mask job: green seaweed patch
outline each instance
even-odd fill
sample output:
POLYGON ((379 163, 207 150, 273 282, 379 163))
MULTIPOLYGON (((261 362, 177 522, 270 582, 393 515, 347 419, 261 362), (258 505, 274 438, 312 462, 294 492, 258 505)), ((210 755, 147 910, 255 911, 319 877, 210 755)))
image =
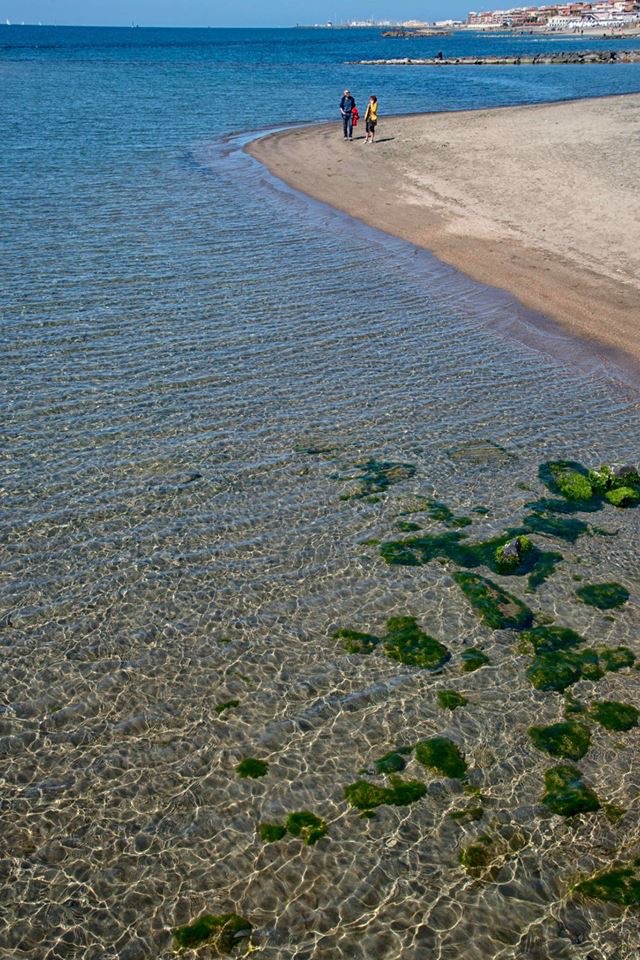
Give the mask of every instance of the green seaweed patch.
POLYGON ((620 670, 634 665, 636 658, 634 653, 627 646, 619 646, 615 648, 602 648, 598 650, 600 661, 604 669, 608 672, 616 672, 620 670))
POLYGON ((415 617, 396 617, 388 620, 387 625, 387 633, 383 640, 385 651, 388 657, 401 663, 426 669, 436 669, 442 666, 450 659, 451 655, 445 646, 437 640, 422 631, 418 626, 415 617))
POLYGON ((340 641, 343 647, 347 653, 354 654, 368 655, 372 653, 380 643, 380 639, 373 635, 346 628, 334 631, 333 638, 340 641))
POLYGON ((396 528, 401 532, 415 532, 421 529, 421 525, 413 521, 399 520, 395 524, 396 528))
POLYGON ((236 699, 232 699, 218 704, 215 707, 215 713, 219 715, 223 714, 227 710, 238 707, 240 705, 240 701, 236 699))
POLYGON ((389 774, 399 772, 405 769, 407 762, 406 757, 411 754, 413 748, 407 747, 401 747, 389 752, 382 757, 373 761, 373 766, 377 774, 389 774))
POLYGON ((534 512, 524 518, 524 524, 531 533, 538 533, 575 544, 579 538, 590 533, 589 524, 573 516, 556 516, 552 514, 534 512))
POLYGON ((441 522, 447 527, 460 528, 468 526, 472 524, 472 520, 468 517, 464 516, 456 516, 446 504, 434 499, 428 499, 426 507, 426 512, 431 519, 441 522))
POLYGON ((466 824, 478 821, 484 816, 484 810, 482 806, 471 806, 460 810, 450 812, 447 816, 459 823, 466 824))
POLYGON ((539 625, 522 633, 522 640, 531 644, 536 653, 551 653, 563 650, 571 649, 584 643, 584 638, 570 628, 547 625, 539 625))
POLYGON ((474 875, 487 869, 495 858, 494 852, 492 848, 492 839, 486 835, 481 835, 477 841, 462 848, 459 854, 459 861, 468 873, 474 875))
POLYGON ((585 725, 576 721, 570 720, 546 726, 531 726, 528 732, 532 742, 537 749, 546 752, 552 756, 572 760, 579 760, 587 753, 591 740, 589 728, 585 725))
POLYGON ((462 665, 462 671, 465 673, 470 673, 490 663, 490 658, 482 651, 476 648, 465 650, 461 655, 462 665))
POLYGON ((518 630, 526 629, 533 623, 533 613, 524 603, 488 579, 474 574, 458 572, 454 575, 454 579, 463 592, 467 599, 486 625, 493 629, 505 629, 510 628, 518 630))
POLYGON ((638 874, 638 870, 633 867, 621 867, 594 876, 577 884, 575 890, 587 897, 614 904, 624 907, 640 907, 640 878, 638 874))
POLYGON ((364 816, 369 816, 378 807, 384 805, 407 806, 423 798, 427 791, 426 785, 419 780, 405 780, 393 775, 389 777, 390 786, 386 787, 375 785, 363 780, 359 780, 345 788, 345 798, 350 805, 362 811, 364 816))
POLYGON ((628 487, 622 487, 605 492, 605 499, 612 505, 619 508, 635 507, 640 501, 640 492, 634 488, 628 487))
POLYGON ((259 835, 263 842, 268 843, 278 842, 286 835, 287 831, 286 827, 284 825, 276 823, 261 823, 259 826, 259 835))
POLYGON ((448 738, 438 736, 416 743, 415 752, 416 758, 423 766, 436 771, 449 778, 466 779, 468 766, 464 757, 455 743, 448 738))
POLYGON ((235 913, 218 915, 203 915, 191 924, 173 929, 172 932, 175 945, 179 950, 194 949, 206 943, 219 954, 231 954, 242 941, 251 937, 253 927, 249 921, 235 913))
POLYGON ((601 805, 606 818, 610 823, 615 824, 619 823, 623 819, 627 812, 626 808, 614 803, 608 802, 601 805))
POLYGON ((561 692, 581 679, 598 680, 604 675, 597 653, 592 650, 578 652, 557 650, 559 651, 537 654, 527 671, 527 676, 534 687, 539 690, 561 692))
POLYGON ((334 454, 337 448, 329 446, 325 446, 318 444, 305 445, 303 444, 299 444, 294 447, 294 452, 304 455, 313 456, 317 456, 325 454, 334 454))
POLYGON ((415 475, 416 469, 415 465, 389 461, 378 461, 373 458, 363 463, 356 464, 354 468, 362 472, 353 479, 358 480, 358 486, 353 492, 341 498, 345 500, 369 498, 373 495, 385 492, 390 486, 411 478, 415 475))
POLYGON ((590 715, 595 721, 608 730, 617 731, 627 731, 638 725, 638 719, 640 715, 640 711, 631 705, 613 701, 601 701, 592 705, 590 715))
POLYGON ((588 471, 578 462, 561 460, 559 461, 548 461, 539 467, 538 475, 541 480, 553 494, 562 496, 571 501, 590 501, 594 495, 594 491, 588 475, 588 471))
POLYGON ((265 776, 268 770, 268 764, 264 761, 254 758, 246 758, 237 765, 235 769, 239 776, 243 778, 249 778, 256 779, 265 776))
POLYGON ((454 690, 441 690, 437 692, 437 698, 439 706, 443 709, 447 709, 453 711, 459 707, 467 705, 469 701, 465 696, 454 690))
POLYGON ((628 601, 630 595, 628 590, 618 583, 612 582, 610 583, 594 584, 590 584, 583 586, 576 591, 576 594, 581 601, 588 605, 596 607, 603 610, 619 607, 628 601))
POLYGON ((598 799, 594 791, 585 785, 581 773, 577 768, 566 763, 547 770, 544 777, 545 787, 545 793, 542 798, 542 802, 554 813, 561 816, 569 817, 582 813, 596 812, 600 806, 598 799))
POLYGON ((300 811, 290 814, 286 819, 285 824, 286 830, 294 836, 300 839, 307 845, 313 845, 327 833, 328 828, 326 822, 316 815, 309 811, 300 811))

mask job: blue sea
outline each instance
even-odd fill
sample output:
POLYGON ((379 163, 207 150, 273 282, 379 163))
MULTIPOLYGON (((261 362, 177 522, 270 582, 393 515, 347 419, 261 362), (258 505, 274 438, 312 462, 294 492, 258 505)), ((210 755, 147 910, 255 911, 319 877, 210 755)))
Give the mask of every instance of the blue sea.
POLYGON ((179 942, 173 932, 204 916, 245 918, 188 956, 249 955, 285 960, 634 960, 640 949, 638 913, 579 893, 578 882, 612 868, 637 869, 638 727, 614 731, 597 721, 602 700, 639 706, 634 656, 640 657, 637 510, 562 499, 542 463, 639 463, 638 380, 607 354, 570 338, 502 292, 480 286, 430 256, 285 188, 242 149, 259 132, 334 117, 345 85, 362 101, 375 89, 384 116, 640 92, 640 65, 426 70, 346 65, 360 59, 638 46, 639 41, 473 34, 409 41, 382 39, 378 31, 103 29, 0 26, 0 239, 1 259, 0 700, 0 957, 7 960, 170 960, 179 942), (529 530, 537 556, 555 555, 547 579, 497 573, 485 557, 472 571, 530 608, 536 624, 570 627, 596 658, 624 647, 614 668, 575 676, 565 690, 536 688, 531 679, 535 642, 483 619, 461 588, 454 545, 482 543, 519 528, 529 530), (578 759, 538 749, 528 729, 570 721, 589 731, 589 750, 578 759), (549 774, 564 764, 568 791, 597 797, 599 809, 564 817, 548 802, 549 774), (454 777, 424 762, 425 744, 436 737, 463 756, 467 771, 454 777), (629 598, 609 610, 582 601, 581 586, 617 582, 629 598), (426 669, 419 655, 431 636, 447 650, 443 661, 426 669), (362 782, 370 803, 358 808, 351 785, 362 782), (469 651, 485 655, 479 670, 468 671, 469 651), (463 699, 454 711, 443 706, 451 690, 463 699))

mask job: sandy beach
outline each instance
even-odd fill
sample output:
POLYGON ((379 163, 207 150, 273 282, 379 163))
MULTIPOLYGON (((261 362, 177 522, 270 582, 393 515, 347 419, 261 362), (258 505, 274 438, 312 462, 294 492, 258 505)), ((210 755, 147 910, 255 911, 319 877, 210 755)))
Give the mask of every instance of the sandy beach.
POLYGON ((249 151, 285 183, 389 233, 432 251, 436 256, 479 281, 511 292, 528 308, 552 318, 573 334, 640 358, 640 94, 512 108, 381 118, 375 145, 363 145, 364 126, 357 126, 352 144, 343 141, 339 123, 310 126, 268 136, 249 145, 249 151))

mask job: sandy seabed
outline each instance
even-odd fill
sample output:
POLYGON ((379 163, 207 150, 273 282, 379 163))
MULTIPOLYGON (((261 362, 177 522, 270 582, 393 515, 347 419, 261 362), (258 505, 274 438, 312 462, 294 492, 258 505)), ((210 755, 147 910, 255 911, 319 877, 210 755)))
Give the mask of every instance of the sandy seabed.
POLYGON ((640 358, 640 94, 588 100, 451 113, 381 118, 375 145, 364 145, 364 130, 358 126, 352 143, 343 142, 340 124, 323 124, 281 132, 253 142, 247 149, 285 183, 389 233, 432 251, 436 256, 479 281, 511 292, 528 308, 552 318, 573 334, 640 358))

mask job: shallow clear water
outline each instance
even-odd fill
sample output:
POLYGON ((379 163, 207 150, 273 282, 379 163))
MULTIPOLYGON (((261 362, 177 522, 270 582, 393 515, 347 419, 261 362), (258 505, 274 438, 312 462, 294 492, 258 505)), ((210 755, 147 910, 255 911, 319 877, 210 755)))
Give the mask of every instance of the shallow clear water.
MULTIPOLYGON (((533 690, 516 633, 483 627, 452 581, 453 565, 387 566, 375 541, 403 538, 397 520, 418 495, 432 496, 475 521, 464 533, 481 540, 523 520, 528 502, 545 493, 536 470, 546 458, 637 462, 639 393, 633 371, 568 339, 504 295, 478 286, 414 248, 365 228, 282 187, 242 150, 246 131, 331 116, 345 81, 365 95, 374 83, 387 112, 471 107, 639 90, 638 66, 446 74, 344 67, 342 61, 399 50, 375 34, 280 31, 94 31, 0 28, 3 148, 0 158, 2 245, 2 621, 3 691, 0 719, 3 801, 1 957, 141 960, 172 955, 170 929, 201 914, 237 911, 252 921, 260 953, 268 958, 438 958, 442 960, 630 960, 638 954, 638 918, 575 896, 570 889, 579 877, 638 854, 636 730, 617 735, 593 724, 591 750, 578 765, 600 798, 628 810, 615 824, 603 812, 564 821, 540 805, 544 771, 555 762, 532 747, 526 728, 563 717, 563 697, 533 690), (363 820, 345 804, 344 789, 378 756, 436 733, 451 736, 464 751, 484 800, 482 820, 464 825, 448 816, 471 801, 458 782, 431 775, 412 758, 405 774, 428 785, 425 799, 363 820), (439 675, 402 666, 381 655, 347 655, 331 635, 342 626, 382 635, 395 615, 409 615, 449 647, 454 659, 439 675), (358 464, 371 458, 413 464, 417 472, 374 502, 342 499, 358 464), (311 848, 292 838, 265 846, 255 828, 307 808, 328 820, 328 836, 311 848), (482 833, 492 837, 497 862, 490 876, 470 877, 459 864, 459 850, 482 833), (480 644, 492 663, 473 674, 460 673, 460 653, 480 644), (248 756, 269 762, 264 779, 240 779, 234 766, 248 756), (471 703, 449 714, 436 703, 439 689, 462 690, 471 703)), ((531 595, 519 577, 501 581, 535 610, 601 644, 638 646, 637 512, 605 507, 577 543, 537 538, 565 557, 554 576, 531 595), (604 613, 577 602, 575 579, 620 581, 632 594, 624 608, 604 613)), ((637 700, 637 673, 626 670, 572 688, 580 700, 637 700)), ((460 53, 538 43, 533 39, 454 37, 445 42, 460 53)), ((416 516, 426 533, 443 528, 423 513, 416 516)))

